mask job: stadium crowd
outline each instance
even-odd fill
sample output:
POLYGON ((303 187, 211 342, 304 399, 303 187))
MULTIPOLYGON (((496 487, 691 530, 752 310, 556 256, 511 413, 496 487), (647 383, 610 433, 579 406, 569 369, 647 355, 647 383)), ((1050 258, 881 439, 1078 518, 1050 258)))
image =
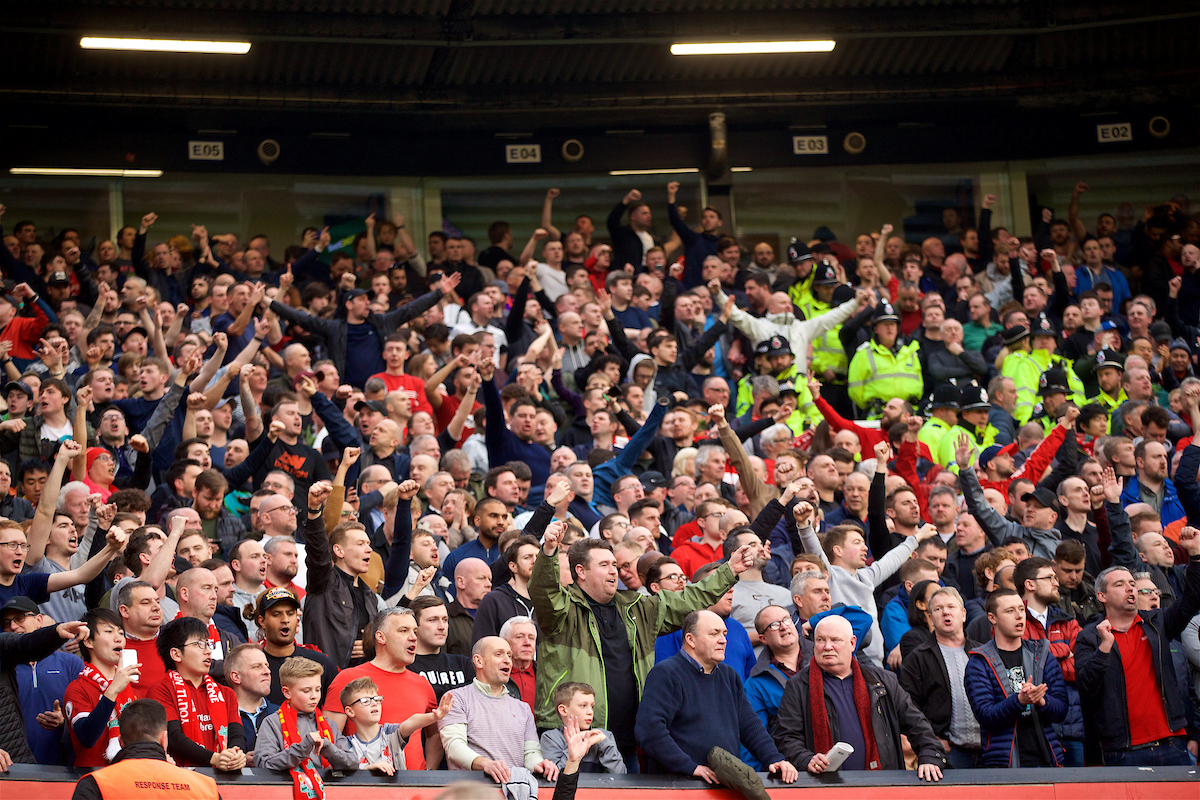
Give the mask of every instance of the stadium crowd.
POLYGON ((550 780, 569 798, 578 772, 686 774, 762 797, 757 771, 787 782, 830 769, 835 743, 852 746, 840 770, 911 770, 933 782, 948 768, 1195 764, 1200 727, 1200 530, 1199 443, 1200 225, 1181 196, 1144 211, 1079 219, 1080 183, 1064 220, 1045 209, 1031 239, 990 224, 996 198, 984 196, 976 227, 968 210, 946 208, 943 233, 913 242, 887 225, 842 244, 827 227, 777 254, 768 242, 744 249, 711 207, 690 218, 670 183, 667 209, 650 208, 633 189, 612 208, 603 233, 587 215, 557 229, 549 190, 539 227, 523 245, 505 221, 489 226, 487 247, 437 230, 419 248, 398 215, 339 242, 314 227, 281 253, 263 236, 158 230, 155 213, 84 250, 85 233, 5 220, 0 307, 0 772, 15 762, 103 768, 80 781, 76 797, 114 797, 134 761, 290 773, 298 797, 321 796, 322 770, 482 770, 514 798, 550 780), (652 215, 666 212, 673 234, 666 242, 650 235, 652 215))

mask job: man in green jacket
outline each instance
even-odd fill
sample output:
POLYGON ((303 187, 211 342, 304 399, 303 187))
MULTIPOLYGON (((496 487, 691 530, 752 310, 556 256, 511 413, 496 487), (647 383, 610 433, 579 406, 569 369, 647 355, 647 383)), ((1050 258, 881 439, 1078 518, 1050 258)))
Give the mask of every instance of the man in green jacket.
POLYGON ((541 730, 561 725, 552 700, 556 688, 564 682, 585 682, 595 689, 595 713, 593 727, 611 730, 631 772, 637 772, 634 729, 639 701, 647 675, 654 664, 654 645, 658 636, 679 630, 689 612, 711 606, 737 583, 739 574, 754 564, 755 555, 749 544, 738 549, 727 562, 702 581, 679 592, 662 592, 652 597, 617 589, 618 574, 612 549, 606 540, 586 538, 571 545, 567 554, 574 585, 561 585, 558 548, 566 526, 561 522, 550 522, 528 588, 540 629, 535 710, 535 721, 541 730))

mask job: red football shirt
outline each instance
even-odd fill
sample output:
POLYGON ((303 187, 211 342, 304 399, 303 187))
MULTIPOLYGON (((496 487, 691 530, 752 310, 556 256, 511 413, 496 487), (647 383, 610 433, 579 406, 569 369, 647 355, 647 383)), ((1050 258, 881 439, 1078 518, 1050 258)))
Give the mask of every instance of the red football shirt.
MULTIPOLYGON (((381 715, 381 723, 401 723, 416 714, 428 713, 437 707, 437 698, 431 685, 426 678, 410 670, 399 673, 388 672, 369 662, 360 666, 340 671, 330 687, 329 695, 323 706, 326 712, 345 713, 340 698, 341 691, 350 681, 363 677, 369 677, 377 685, 384 700, 381 715)), ((404 748, 406 765, 408 770, 424 770, 426 766, 421 735, 413 735, 404 748)), ((355 727, 353 722, 347 719, 344 732, 348 736, 353 734, 355 727)))
POLYGON ((74 726, 75 721, 91 713, 103 695, 102 689, 92 680, 81 676, 74 679, 65 690, 63 700, 63 711, 74 751, 76 767, 104 767, 109 763, 105 756, 109 740, 107 732, 103 733, 91 747, 84 747, 77 738, 74 726))
POLYGON ((1152 650, 1142 629, 1140 617, 1127 632, 1112 631, 1120 655, 1126 688, 1126 704, 1129 710, 1130 745, 1135 746, 1172 736, 1182 736, 1185 730, 1171 731, 1167 718, 1154 668, 1152 650))
POLYGON ((424 411, 433 416, 434 410, 425 393, 425 382, 416 376, 407 374, 397 375, 391 375, 385 372, 381 372, 371 376, 380 379, 384 382, 388 392, 405 391, 412 398, 411 409, 414 414, 418 411, 424 411))
POLYGON ((142 641, 126 635, 126 647, 135 651, 138 655, 138 660, 140 665, 139 680, 132 684, 137 692, 140 699, 146 698, 152 688, 166 677, 166 669, 156 649, 156 639, 142 641))
MULTIPOLYGON (((199 740, 193 740, 197 744, 210 751, 215 752, 215 734, 213 721, 209 708, 206 690, 203 681, 198 688, 185 679, 184 684, 189 705, 199 722, 202 734, 199 740)), ((164 706, 168 723, 172 721, 179 722, 180 718, 175 693, 175 688, 171 681, 164 679, 151 688, 148 699, 155 700, 164 706)), ((236 695, 232 689, 226 686, 217 686, 223 695, 230 722, 241 724, 236 695)), ((208 763, 200 764, 184 763, 176 756, 179 767, 210 767, 208 763)))

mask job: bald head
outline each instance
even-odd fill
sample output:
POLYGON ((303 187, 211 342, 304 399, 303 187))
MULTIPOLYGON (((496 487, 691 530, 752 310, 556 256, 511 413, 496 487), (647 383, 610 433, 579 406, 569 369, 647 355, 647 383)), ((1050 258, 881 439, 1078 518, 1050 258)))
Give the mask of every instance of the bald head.
POLYGON ((782 314, 792 312, 792 303, 789 295, 783 292, 776 292, 771 294, 768 300, 768 305, 767 310, 769 314, 782 314))
POLYGON ((491 589, 491 569, 487 563, 477 558, 467 558, 459 562, 454 573, 457 599, 464 608, 471 609, 477 608, 481 600, 491 589))
POLYGON ((841 678, 848 676, 852 671, 853 656, 857 643, 850 622, 841 616, 832 614, 822 619, 814 629, 814 658, 821 669, 828 674, 841 678))

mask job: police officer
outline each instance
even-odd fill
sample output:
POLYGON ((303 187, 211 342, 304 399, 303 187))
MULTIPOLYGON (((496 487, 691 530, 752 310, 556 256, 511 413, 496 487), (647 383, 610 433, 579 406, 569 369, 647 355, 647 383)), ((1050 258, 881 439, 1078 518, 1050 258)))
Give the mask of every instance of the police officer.
POLYGON ((218 800, 219 795, 214 778, 168 763, 166 754, 167 736, 167 714, 160 703, 142 698, 127 705, 120 716, 120 738, 122 747, 109 766, 96 770, 79 780, 71 800, 218 800))
POLYGON ((987 392, 974 384, 962 388, 958 423, 943 437, 935 456, 935 461, 957 473, 957 464, 955 460, 954 448, 961 435, 965 434, 971 447, 971 462, 976 460, 981 450, 994 444, 998 430, 987 421, 990 404, 987 392))
POLYGON ((1082 406, 1085 400, 1085 390, 1082 382, 1075 374, 1072 362, 1057 353, 1057 348, 1060 337, 1053 324, 1043 312, 1032 322, 1031 339, 1032 346, 1031 355, 1043 372, 1054 367, 1062 371, 1067 381, 1069 399, 1082 406))
MULTIPOLYGON (((843 416, 849 418, 853 416, 853 408, 847 390, 847 375, 849 359, 840 339, 842 324, 838 324, 823 334, 812 338, 811 343, 812 358, 809 373, 816 376, 822 383, 821 395, 828 402, 843 416)), ((834 288, 829 307, 835 309, 846 303, 850 303, 856 300, 856 290, 848 284, 841 284, 834 288)))
POLYGON ((1055 413, 1061 404, 1067 401, 1071 392, 1065 371, 1057 367, 1051 367, 1044 372, 1040 378, 1038 391, 1041 401, 1035 405, 1031 421, 1037 422, 1042 425, 1045 434, 1048 435, 1057 424, 1055 413))
POLYGON ((944 437, 957 423, 960 400, 960 391, 953 381, 940 384, 935 387, 928 404, 928 419, 918 432, 918 440, 926 445, 936 461, 944 437))
POLYGON ((1121 383, 1125 368, 1125 358, 1121 353, 1104 347, 1096 355, 1095 373, 1099 391, 1097 395, 1088 399, 1087 403, 1099 404, 1109 415, 1110 425, 1116 409, 1129 399, 1121 383))
POLYGON ((770 374, 770 363, 768 357, 770 346, 769 340, 764 340, 755 345, 753 365, 752 369, 738 381, 735 411, 737 417, 742 417, 749 413, 754 405, 753 380, 756 376, 770 374))
POLYGON ((811 251, 803 242, 793 239, 787 250, 788 264, 794 269, 796 276, 794 283, 788 290, 788 294, 794 305, 801 306, 803 301, 811 296, 813 279, 815 274, 814 265, 814 257, 811 251))
POLYGON ((866 410, 870 419, 880 419, 884 405, 893 398, 900 398, 915 405, 923 393, 923 382, 919 357, 919 344, 915 341, 905 344, 899 337, 899 318, 891 304, 885 302, 878 305, 872 320, 873 335, 871 339, 859 346, 850 362, 848 388, 851 399, 860 408, 866 410))
POLYGON ((1028 422, 1032 416, 1036 393, 1042 371, 1041 367, 1031 354, 1030 329, 1025 326, 1014 326, 1005 330, 1003 334, 1004 344, 1007 351, 1001 370, 1001 374, 1012 379, 1017 391, 1017 402, 1013 416, 1019 427, 1028 422))

